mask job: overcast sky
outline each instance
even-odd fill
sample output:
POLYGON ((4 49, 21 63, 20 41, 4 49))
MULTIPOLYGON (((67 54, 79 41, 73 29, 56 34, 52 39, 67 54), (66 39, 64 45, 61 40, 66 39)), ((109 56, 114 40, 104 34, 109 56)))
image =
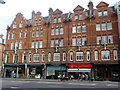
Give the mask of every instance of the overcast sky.
MULTIPOLYGON (((3 4, 0 4, 0 34, 3 34, 5 39, 6 37, 6 31, 7 25, 10 25, 14 19, 17 13, 20 12, 21 12, 26 19, 30 19, 31 17, 31 13, 34 9, 35 12, 40 11, 42 14, 42 16, 48 16, 48 10, 50 7, 53 8, 54 12, 57 8, 60 9, 62 11, 64 12, 62 13, 68 13, 69 11, 73 12, 73 9, 78 5, 82 6, 83 8, 88 9, 87 7, 89 0, 3 0, 7 3, 3 4)), ((113 6, 116 2, 118 0, 92 0, 94 5, 94 8, 96 8, 96 4, 97 5, 102 1, 103 1, 109 4, 109 6, 113 6)))

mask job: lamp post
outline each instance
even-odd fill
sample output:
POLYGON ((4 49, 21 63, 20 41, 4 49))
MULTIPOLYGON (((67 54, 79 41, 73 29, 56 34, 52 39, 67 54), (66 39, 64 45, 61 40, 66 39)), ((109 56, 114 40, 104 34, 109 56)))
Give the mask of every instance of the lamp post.
POLYGON ((0 4, 5 4, 5 1, 1 0, 0 0, 0 4))

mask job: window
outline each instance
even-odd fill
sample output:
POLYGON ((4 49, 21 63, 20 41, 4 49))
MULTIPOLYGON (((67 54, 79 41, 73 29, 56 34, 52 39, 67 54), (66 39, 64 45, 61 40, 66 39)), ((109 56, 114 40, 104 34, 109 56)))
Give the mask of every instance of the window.
POLYGON ((60 53, 54 53, 54 61, 60 61, 60 53))
POLYGON ((13 32, 12 35, 12 39, 14 39, 15 34, 13 32))
POLYGON ((54 47, 54 40, 51 40, 51 47, 54 47))
POLYGON ((57 19, 55 17, 54 19, 54 23, 57 23, 57 19))
POLYGON ((112 30, 112 22, 108 22, 107 24, 108 30, 112 30))
POLYGON ((63 61, 66 61, 66 52, 63 52, 63 61))
POLYGON ((54 28, 52 28, 51 33, 51 35, 54 35, 54 28))
POLYGON ((110 52, 108 51, 102 51, 102 60, 110 60, 110 52))
POLYGON ((17 64, 18 62, 18 55, 16 53, 14 56, 14 62, 12 63, 17 64))
POLYGON ((25 31, 24 34, 24 38, 28 37, 27 36, 27 31, 25 31))
POLYGON ((11 50, 14 50, 14 42, 12 42, 11 45, 11 50))
POLYGON ((96 31, 100 31, 100 24, 96 24, 96 31))
POLYGON ((82 38, 82 45, 87 45, 87 41, 86 38, 82 38))
POLYGON ((24 33, 20 32, 20 38, 22 38, 23 34, 24 33))
POLYGON ((118 60, 117 50, 114 50, 114 60, 118 60))
POLYGON ((108 43, 111 44, 113 43, 113 36, 108 36, 108 43))
POLYGON ((26 58, 26 53, 24 51, 22 58, 23 63, 27 63, 26 58))
POLYGON ((86 25, 83 25, 82 28, 82 32, 86 32, 86 25))
POLYGON ((8 40, 10 40, 10 33, 8 33, 8 40))
POLYGON ((83 52, 76 52, 76 61, 83 61, 83 52))
POLYGON ((86 54, 87 58, 86 56, 88 62, 89 60, 90 62, 90 51, 88 51, 86 52, 87 56, 86 54))
POLYGON ((63 35, 64 33, 63 27, 60 27, 60 35, 63 35))
MULTIPOLYGON (((15 42, 15 51, 18 49, 18 42, 15 42)), ((15 53, 16 53, 17 52, 15 52, 15 53)))
POLYGON ((107 36, 102 36, 102 44, 106 44, 107 42, 107 36))
POLYGON ((102 30, 105 31, 106 29, 106 23, 102 23, 102 30))
POLYGON ((39 31, 36 31, 36 37, 39 37, 39 31))
POLYGON ((34 54, 34 62, 39 62, 40 56, 39 54, 34 54))
POLYGON ((81 26, 77 26, 77 33, 81 33, 81 26))
POLYGON ((32 37, 35 37, 36 36, 35 31, 32 31, 32 37))
POLYGON ((59 40, 57 38, 55 41, 55 45, 58 45, 59 44, 59 40))
POLYGON ((76 26, 73 26, 72 29, 72 33, 76 33, 76 26))
POLYGON ((81 46, 81 38, 77 38, 77 46, 81 46))
POLYGON ((61 21, 61 18, 58 18, 58 23, 62 22, 61 21))
POLYGON ((22 49, 22 41, 20 41, 19 44, 19 49, 22 49))
POLYGON ((78 15, 75 15, 75 20, 78 20, 78 15))
POLYGON ((76 38, 73 38, 72 41, 72 46, 76 46, 76 38))
POLYGON ((79 16, 79 20, 83 20, 83 15, 81 13, 79 16))
POLYGON ((32 48, 35 48, 35 42, 33 40, 32 45, 31 49, 32 48))
POLYGON ((70 52, 70 61, 73 61, 73 52, 70 52))
POLYGON ((49 51, 48 56, 48 61, 51 61, 51 53, 49 51))
POLYGON ((102 12, 98 12, 98 17, 102 17, 102 12))
POLYGON ((96 51, 94 52, 95 56, 95 60, 98 60, 98 51, 96 51))
POLYGON ((5 59, 5 63, 8 63, 9 58, 9 54, 7 52, 5 59))
POLYGON ((40 37, 44 36, 43 35, 43 30, 40 30, 40 37))
POLYGON ((33 54, 29 53, 29 62, 33 61, 32 60, 32 55, 33 54))
POLYGON ((44 63, 45 59, 45 55, 46 54, 42 53, 42 60, 44 63))
POLYGON ((56 28, 55 33, 55 35, 59 35, 59 31, 58 28, 56 28))
POLYGON ((39 25, 38 24, 38 21, 36 19, 34 22, 35 26, 39 25))
POLYGON ((39 48, 42 48, 43 46, 43 41, 40 41, 39 46, 39 48))
POLYGON ((108 16, 108 11, 105 11, 103 12, 104 16, 108 16))
POLYGON ((65 40, 61 39, 60 40, 60 47, 62 47, 64 42, 63 41, 65 40))
POLYGON ((21 21, 19 25, 19 28, 22 28, 23 26, 23 21, 21 21))
POLYGON ((40 42, 36 41, 35 49, 36 48, 38 48, 38 43, 40 42))
POLYGON ((13 25, 13 29, 17 28, 16 22, 14 22, 13 25))
POLYGON ((101 44, 101 37, 99 36, 97 36, 97 44, 101 44))

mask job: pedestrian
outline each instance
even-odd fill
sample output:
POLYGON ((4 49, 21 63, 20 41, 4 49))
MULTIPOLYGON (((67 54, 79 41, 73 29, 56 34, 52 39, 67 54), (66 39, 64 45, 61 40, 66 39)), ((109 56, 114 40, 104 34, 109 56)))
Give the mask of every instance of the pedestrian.
POLYGON ((74 78, 74 76, 72 75, 70 75, 70 80, 73 80, 74 78))

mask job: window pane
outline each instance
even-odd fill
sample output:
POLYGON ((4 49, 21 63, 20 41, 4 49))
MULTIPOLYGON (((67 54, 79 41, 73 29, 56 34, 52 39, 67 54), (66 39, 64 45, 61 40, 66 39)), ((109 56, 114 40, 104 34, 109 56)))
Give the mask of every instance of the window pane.
POLYGON ((101 37, 99 36, 97 36, 97 44, 101 44, 101 37))
POLYGON ((77 33, 81 33, 81 26, 77 26, 77 33))
POLYGON ((108 51, 102 51, 102 60, 110 60, 110 52, 108 51))
POLYGON ((104 12, 104 16, 108 16, 108 11, 104 11, 103 14, 104 12))
POLYGON ((73 52, 70 52, 70 61, 73 61, 73 52))
POLYGON ((100 31, 100 24, 96 24, 96 31, 100 31))
POLYGON ((106 23, 102 23, 102 30, 105 31, 106 29, 106 23))
POLYGON ((107 23, 108 27, 108 30, 112 30, 112 23, 110 22, 107 23))
POLYGON ((113 42, 113 36, 108 36, 108 43, 112 44, 113 42))
POLYGON ((76 46, 76 38, 73 38, 72 41, 72 46, 76 46))
POLYGON ((95 60, 98 60, 98 51, 95 51, 95 60))
POLYGON ((83 52, 76 52, 76 61, 83 61, 83 52))
POLYGON ((102 12, 98 12, 98 17, 102 17, 102 12))
POLYGON ((82 28, 82 32, 86 32, 86 25, 83 25, 82 28))
POLYGON ((61 26, 60 31, 60 35, 64 34, 63 28, 61 26))
POLYGON ((76 26, 73 26, 72 29, 72 33, 76 33, 76 26))
POLYGON ((54 53, 54 61, 60 61, 60 53, 54 53))
POLYGON ((54 35, 54 28, 52 28, 51 33, 51 35, 54 35))
POLYGON ((118 60, 117 50, 114 50, 114 60, 118 60))

